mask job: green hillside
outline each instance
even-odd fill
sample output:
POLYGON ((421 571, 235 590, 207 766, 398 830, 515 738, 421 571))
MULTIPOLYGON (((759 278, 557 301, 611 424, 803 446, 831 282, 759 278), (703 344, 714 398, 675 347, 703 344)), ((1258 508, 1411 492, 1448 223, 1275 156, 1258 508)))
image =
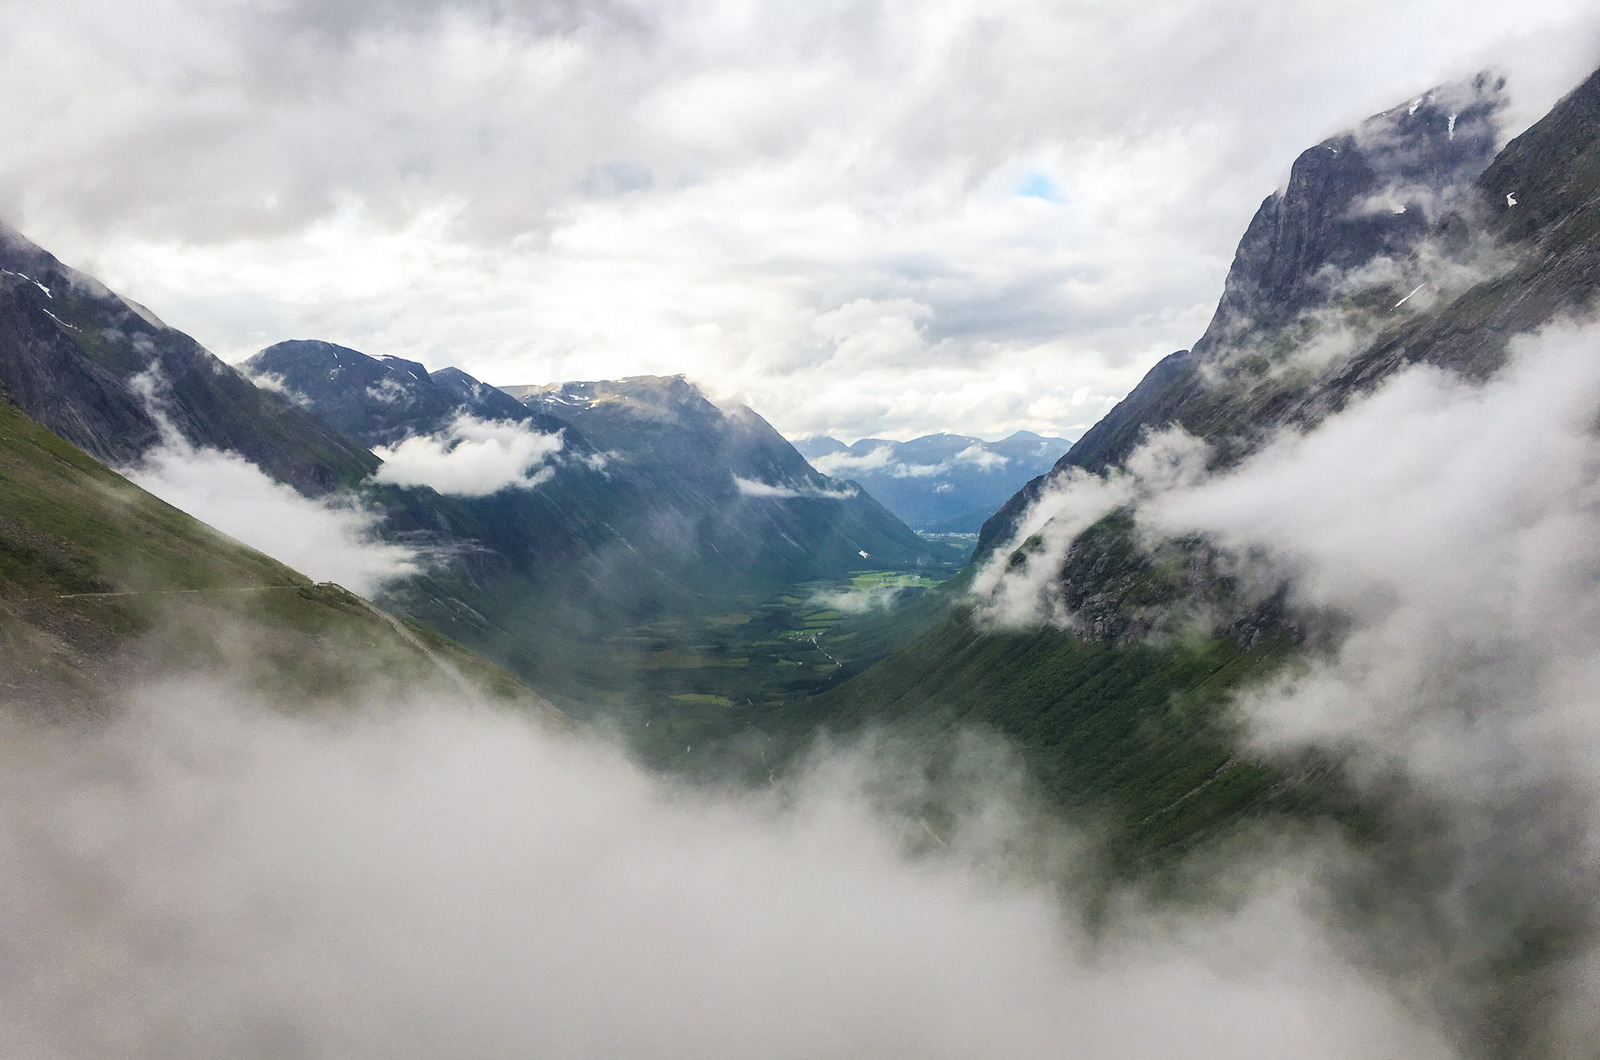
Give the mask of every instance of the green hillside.
POLYGON ((934 746, 962 729, 998 734, 1018 748, 1047 797, 1080 820, 1099 821, 1117 867, 1129 871, 1162 864, 1252 820, 1269 816, 1300 818, 1328 815, 1350 821, 1355 810, 1316 762, 1289 771, 1242 754, 1225 706, 1231 694, 1281 667, 1293 652, 1288 638, 1273 638, 1245 653, 1224 637, 1168 645, 1092 643, 1054 628, 1010 633, 983 631, 960 611, 899 652, 803 707, 807 720, 845 734, 882 726, 908 727, 934 746))
POLYGON ((35 705, 78 709, 101 701, 129 678, 183 671, 225 670, 266 690, 313 702, 357 692, 374 697, 423 685, 450 687, 463 674, 473 695, 537 703, 510 675, 435 634, 393 619, 337 586, 319 584, 209 528, 152 496, 0 400, 0 662, 5 698, 35 705))

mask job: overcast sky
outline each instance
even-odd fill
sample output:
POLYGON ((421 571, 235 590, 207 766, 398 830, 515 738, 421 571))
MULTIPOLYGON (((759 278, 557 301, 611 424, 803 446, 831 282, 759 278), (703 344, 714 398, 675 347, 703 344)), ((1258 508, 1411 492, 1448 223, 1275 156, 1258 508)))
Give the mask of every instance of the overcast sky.
POLYGON ((507 384, 683 372, 717 396, 743 398, 787 434, 908 437, 941 429, 997 437, 1019 428, 1076 436, 1162 356, 1192 342, 1205 326, 1239 235, 1299 150, 1371 113, 1490 64, 1510 76, 1513 134, 1600 63, 1600 16, 1591 2, 1128 0, 936 0, 864 2, 369 0, 0 0, 0 216, 234 361, 282 338, 322 338, 507 384))

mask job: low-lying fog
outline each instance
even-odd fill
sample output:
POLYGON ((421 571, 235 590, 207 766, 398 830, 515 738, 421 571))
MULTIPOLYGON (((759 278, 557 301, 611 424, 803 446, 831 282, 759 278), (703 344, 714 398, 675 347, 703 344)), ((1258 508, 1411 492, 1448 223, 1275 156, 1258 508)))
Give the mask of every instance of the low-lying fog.
POLYGON ((1307 888, 1291 858, 1263 871, 1236 913, 1152 913, 1131 897, 1095 945, 1049 878, 1077 845, 1001 793, 1017 787, 1002 758, 975 745, 957 829, 936 839, 919 818, 895 810, 923 800, 915 769, 885 752, 824 754, 796 782, 761 793, 699 793, 644 774, 605 743, 542 731, 534 722, 428 699, 320 720, 290 717, 224 681, 189 678, 137 689, 111 724, 90 733, 7 724, 0 747, 0 1051, 11 1057, 583 1056, 1436 1057, 1448 1050, 1340 955, 1307 905, 1307 888))

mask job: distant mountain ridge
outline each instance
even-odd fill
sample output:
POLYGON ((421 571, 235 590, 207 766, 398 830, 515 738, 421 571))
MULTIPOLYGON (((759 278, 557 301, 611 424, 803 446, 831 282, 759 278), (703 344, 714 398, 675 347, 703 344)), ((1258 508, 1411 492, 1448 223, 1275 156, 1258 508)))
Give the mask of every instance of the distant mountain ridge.
POLYGON ((684 377, 641 376, 609 381, 572 382, 533 388, 508 388, 508 393, 522 393, 523 405, 553 419, 564 418, 609 460, 605 467, 614 474, 673 482, 673 491, 716 515, 698 529, 717 553, 755 561, 752 545, 793 557, 786 577, 799 579, 870 566, 916 566, 929 555, 928 546, 878 502, 847 484, 819 472, 778 432, 749 406, 718 407, 684 377), (815 558, 800 564, 802 553, 815 558))
POLYGON ((448 549, 452 541, 472 543, 462 575, 419 596, 421 584, 394 589, 399 606, 527 671, 544 673, 563 656, 581 655, 582 641, 664 609, 701 606, 722 594, 771 592, 789 583, 844 576, 851 570, 876 565, 914 568, 931 560, 930 546, 870 497, 816 472, 765 420, 748 408, 720 409, 682 377, 649 377, 500 390, 451 367, 432 372, 416 362, 377 356, 316 340, 295 340, 271 346, 244 362, 243 370, 352 437, 398 461, 407 442, 422 442, 444 456, 462 441, 449 432, 465 416, 559 437, 559 450, 536 485, 477 496, 438 497, 429 490, 390 490, 380 496, 395 522, 448 549), (488 624, 478 629, 449 599, 465 600, 488 624), (526 654, 540 640, 549 646, 526 654))
POLYGON ((1072 444, 1066 440, 1021 430, 1000 441, 990 442, 974 437, 944 433, 928 435, 903 442, 868 437, 849 445, 828 436, 812 436, 794 444, 819 470, 855 481, 909 525, 920 531, 975 534, 992 512, 1026 482, 1050 469, 1072 444))
POLYGON ((545 416, 453 367, 431 373, 420 363, 390 356, 369 356, 352 349, 319 340, 289 340, 267 347, 239 365, 256 384, 281 392, 302 407, 309 408, 342 433, 368 447, 388 446, 417 434, 431 434, 445 429, 456 416, 466 413, 482 418, 527 422, 539 430, 554 431, 569 425, 564 421, 545 416))

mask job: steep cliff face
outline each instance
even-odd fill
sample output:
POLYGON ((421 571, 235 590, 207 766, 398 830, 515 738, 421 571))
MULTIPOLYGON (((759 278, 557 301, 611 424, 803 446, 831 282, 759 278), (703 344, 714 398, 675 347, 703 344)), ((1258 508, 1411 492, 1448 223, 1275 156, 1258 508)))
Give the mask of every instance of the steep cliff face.
POLYGON ((280 480, 308 493, 321 493, 364 479, 379 463, 371 454, 275 393, 261 390, 188 337, 86 275, 72 269, 10 229, 0 226, 0 387, 33 418, 95 456, 117 465, 131 462, 160 439, 162 421, 192 444, 238 452, 280 480))
MULTIPOLYGON (((1169 357, 1062 458, 1052 475, 1074 467, 1097 472, 1120 465, 1150 432, 1174 424, 1210 442, 1218 463, 1236 462, 1278 426, 1314 424, 1409 363, 1425 362, 1480 379, 1503 364, 1509 337, 1589 306, 1600 287, 1600 252, 1590 237, 1600 219, 1600 74, 1581 84, 1538 123, 1495 155, 1492 147, 1501 86, 1487 77, 1427 94, 1306 151, 1296 160, 1287 188, 1264 201, 1240 242, 1215 316, 1193 349, 1169 357)), ((996 548, 1015 533, 1020 515, 1040 493, 1047 476, 1013 497, 985 526, 979 549, 996 548)))
POLYGON ((0 388, 37 421, 69 441, 113 463, 127 463, 158 441, 159 430, 144 401, 128 389, 125 380, 88 358, 47 306, 54 300, 32 276, 36 271, 48 280, 57 279, 46 269, 9 269, 0 276, 0 388))
POLYGON ((1237 249, 1216 313, 1194 349, 1200 359, 1222 354, 1224 347, 1244 345, 1282 326, 1307 309, 1328 304, 1346 292, 1351 274, 1382 258, 1401 258, 1420 243, 1471 218, 1478 209, 1472 183, 1495 156, 1496 115, 1503 102, 1502 82, 1483 74, 1469 84, 1442 87, 1372 118, 1303 152, 1294 162, 1286 187, 1263 201, 1237 249))

